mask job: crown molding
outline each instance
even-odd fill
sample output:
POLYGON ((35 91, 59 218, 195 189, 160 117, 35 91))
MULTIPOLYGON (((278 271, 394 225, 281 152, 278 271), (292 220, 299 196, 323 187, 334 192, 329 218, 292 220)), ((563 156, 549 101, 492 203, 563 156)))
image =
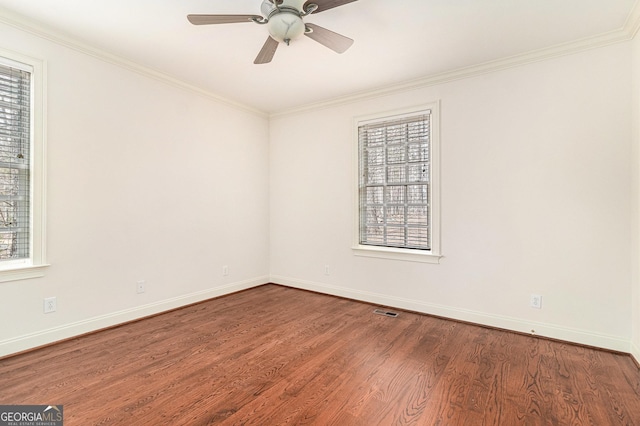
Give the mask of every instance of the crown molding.
POLYGON ((636 1, 623 27, 623 31, 627 33, 629 37, 629 39, 633 39, 636 35, 640 29, 640 0, 636 0, 636 1))
POLYGON ((347 95, 270 113, 269 118, 293 115, 305 112, 399 93, 477 76, 562 56, 632 40, 640 29, 640 0, 636 1, 622 28, 601 34, 556 45, 475 65, 407 81, 354 93, 347 95))
POLYGON ((82 42, 76 39, 61 33, 51 28, 27 19, 13 12, 0 7, 0 23, 7 25, 54 43, 103 61, 177 88, 192 92, 217 102, 264 118, 269 117, 266 112, 236 101, 226 98, 197 86, 181 80, 168 74, 140 64, 82 42))
POLYGON ((631 38, 626 31, 617 30, 594 37, 587 38, 496 60, 420 78, 378 88, 354 93, 348 95, 275 112, 270 114, 270 118, 292 115, 309 111, 380 97, 468 78, 520 66, 553 58, 572 54, 629 40, 631 38))
POLYGON ((347 95, 269 113, 221 96, 167 74, 126 59, 82 42, 43 25, 36 23, 0 7, 0 23, 10 26, 71 49, 175 87, 198 94, 225 105, 266 118, 275 118, 354 102, 422 88, 468 78, 562 56, 568 55, 633 39, 640 29, 640 0, 636 1, 622 28, 602 34, 565 43, 467 67, 376 88, 364 90, 347 95))

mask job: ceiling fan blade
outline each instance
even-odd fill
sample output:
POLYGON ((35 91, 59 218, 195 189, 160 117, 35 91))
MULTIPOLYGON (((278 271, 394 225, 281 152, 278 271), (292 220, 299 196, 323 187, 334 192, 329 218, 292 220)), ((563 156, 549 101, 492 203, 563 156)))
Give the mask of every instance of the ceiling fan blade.
POLYGON ((273 58, 277 48, 280 43, 274 39, 270 35, 265 42, 262 48, 254 61, 254 64, 262 64, 271 62, 273 58))
POLYGON ((349 38, 314 24, 307 24, 305 25, 314 31, 305 33, 306 36, 338 53, 343 53, 355 42, 349 38))
POLYGON ((194 25, 222 24, 231 23, 236 23, 253 22, 253 18, 260 20, 265 18, 258 15, 196 15, 192 14, 187 16, 187 20, 194 25))
POLYGON ((358 0, 309 0, 305 3, 304 10, 308 4, 316 4, 318 7, 314 13, 318 13, 326 10, 340 6, 353 2, 358 0))

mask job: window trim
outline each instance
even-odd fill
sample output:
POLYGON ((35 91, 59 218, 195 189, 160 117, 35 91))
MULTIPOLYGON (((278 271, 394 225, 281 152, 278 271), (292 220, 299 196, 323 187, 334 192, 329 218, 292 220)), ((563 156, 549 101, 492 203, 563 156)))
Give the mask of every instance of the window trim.
POLYGON ((31 118, 30 195, 30 258, 0 263, 0 282, 4 282, 41 277, 44 276, 46 267, 50 266, 46 262, 46 129, 46 62, 38 59, 0 48, 0 58, 8 65, 27 70, 31 73, 32 78, 31 82, 32 112, 31 118))
POLYGON ((440 100, 431 102, 412 107, 388 111, 380 113, 354 117, 353 122, 354 141, 353 160, 353 181, 354 185, 353 200, 354 211, 353 216, 353 240, 352 251, 354 255, 368 257, 396 260, 439 264, 442 255, 440 249, 440 100), (431 245, 431 250, 423 250, 370 245, 360 245, 360 235, 359 231, 360 225, 359 172, 359 139, 358 130, 360 126, 369 122, 381 121, 406 116, 416 115, 426 110, 431 110, 430 170, 430 181, 431 245))

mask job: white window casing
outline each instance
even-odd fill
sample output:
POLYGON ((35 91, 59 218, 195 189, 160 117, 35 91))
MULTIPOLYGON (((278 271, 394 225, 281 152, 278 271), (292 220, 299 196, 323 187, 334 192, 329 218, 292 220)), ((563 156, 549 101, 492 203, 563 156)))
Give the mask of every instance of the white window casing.
POLYGON ((438 263, 440 258, 440 168, 439 101, 411 108, 354 118, 355 140, 355 201, 354 240, 353 251, 354 255, 429 263, 438 263))
POLYGON ((45 188, 46 173, 45 166, 45 62, 12 52, 0 49, 0 282, 39 277, 43 276, 46 265, 45 226, 45 209, 46 205, 45 188))

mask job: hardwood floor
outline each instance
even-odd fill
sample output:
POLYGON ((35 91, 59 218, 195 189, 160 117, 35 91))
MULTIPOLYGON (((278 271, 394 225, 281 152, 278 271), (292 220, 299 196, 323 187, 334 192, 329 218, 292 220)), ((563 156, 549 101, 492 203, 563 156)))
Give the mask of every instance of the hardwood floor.
POLYGON ((640 372, 628 356, 404 312, 395 319, 373 314, 373 305, 272 285, 266 285, 13 357, 0 360, 0 404, 63 404, 65 426, 84 425, 435 425, 640 425, 640 372))

